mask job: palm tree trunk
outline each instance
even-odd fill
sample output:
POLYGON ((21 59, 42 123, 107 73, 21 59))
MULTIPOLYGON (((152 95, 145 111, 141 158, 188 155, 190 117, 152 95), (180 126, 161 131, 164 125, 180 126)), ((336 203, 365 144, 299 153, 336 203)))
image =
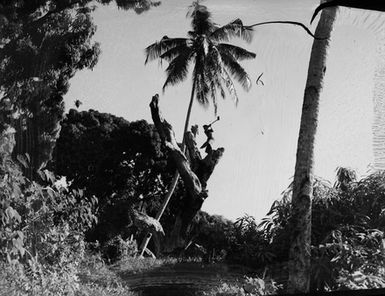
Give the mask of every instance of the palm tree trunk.
MULTIPOLYGON (((168 192, 165 197, 161 206, 155 218, 158 222, 161 218, 174 192, 180 176, 178 170, 175 173, 169 188, 168 192)), ((184 129, 183 134, 182 145, 181 149, 184 154, 186 146, 185 143, 185 135, 188 129, 193 101, 194 101, 195 91, 196 80, 194 77, 193 83, 190 100, 186 117, 184 129)), ((140 251, 140 255, 138 256, 143 256, 145 250, 152 237, 152 234, 148 232, 143 240, 141 245, 139 249, 140 251)))
POLYGON ((187 113, 186 116, 185 124, 183 134, 182 146, 181 149, 184 154, 186 149, 185 141, 186 143, 185 139, 186 133, 188 129, 190 118, 192 107, 192 106, 194 99, 196 83, 196 79, 194 77, 193 83, 190 100, 187 113))
POLYGON ((310 284, 311 258, 311 209, 313 189, 313 166, 314 144, 318 121, 319 101, 324 75, 326 71, 326 62, 327 50, 332 29, 336 14, 336 8, 330 8, 323 11, 316 29, 315 35, 324 38, 323 40, 314 40, 312 48, 304 97, 298 142, 297 147, 296 161, 292 199, 291 244, 289 252, 289 277, 287 289, 289 293, 304 293, 309 292, 310 284))

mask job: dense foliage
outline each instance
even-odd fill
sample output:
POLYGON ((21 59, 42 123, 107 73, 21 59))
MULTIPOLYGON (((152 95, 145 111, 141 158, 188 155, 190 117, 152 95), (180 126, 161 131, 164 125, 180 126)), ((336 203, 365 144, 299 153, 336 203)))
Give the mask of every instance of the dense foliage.
MULTIPOLYGON (((92 110, 80 112, 71 109, 62 123, 62 130, 55 149, 55 161, 52 166, 57 174, 66 176, 68 180, 72 180, 71 188, 85 189, 88 195, 95 195, 99 200, 99 224, 89 235, 89 239, 104 242, 120 234, 124 239, 137 234, 138 229, 134 226, 126 228, 132 221, 131 210, 136 209, 154 216, 164 194, 165 188, 170 179, 170 172, 174 171, 167 162, 167 156, 162 152, 160 139, 154 127, 143 120, 134 122, 129 122, 121 118, 92 110)), ((167 219, 161 223, 167 225, 167 219)))
POLYGON ((227 283, 225 282, 221 285, 215 288, 203 293, 204 296, 216 296, 220 295, 233 296, 252 296, 275 295, 279 293, 279 287, 273 280, 256 277, 249 277, 245 276, 245 278, 237 283, 227 283))
MULTIPOLYGON (((100 51, 100 45, 91 41, 96 29, 91 15, 96 6, 94 1, 80 0, 50 0, 24 1, 0 0, 0 273, 1 292, 10 295, 73 295, 79 292, 78 267, 85 250, 84 235, 96 221, 97 198, 90 192, 69 185, 65 178, 57 179, 54 174, 45 169, 51 155, 60 131, 60 122, 64 116, 63 96, 67 93, 70 80, 78 70, 95 67, 100 51)), ((119 8, 132 9, 140 13, 160 3, 148 0, 99 0, 103 5, 114 1, 119 8)), ((99 291, 101 295, 108 290, 109 295, 127 294, 126 289, 107 288, 88 286, 89 292, 99 291)))
MULTIPOLYGON (((86 68, 92 69, 96 64, 100 53, 100 45, 91 41, 96 29, 91 13, 95 8, 95 2, 88 0, 54 0, 18 1, 2 0, 0 4, 0 130, 5 129, 9 124, 17 130, 17 145, 14 152, 15 155, 28 153, 30 157, 29 166, 23 169, 25 173, 30 179, 34 179, 39 168, 44 167, 51 158, 51 154, 60 130, 60 122, 63 118, 64 112, 63 96, 67 93, 69 86, 69 81, 77 71, 86 68)), ((159 3, 148 0, 116 0, 118 7, 125 9, 133 9, 140 13, 159 3)), ((113 0, 100 0, 105 5, 113 0)))
MULTIPOLYGON (((314 198, 312 208, 312 290, 357 289, 385 287, 385 271, 383 267, 385 260, 384 236, 385 226, 385 172, 375 172, 358 181, 354 172, 340 167, 337 171, 337 180, 334 185, 317 177, 314 186, 314 198)), ((266 266, 268 275, 278 278, 283 284, 287 279, 287 266, 289 245, 290 241, 291 195, 291 185, 283 194, 282 199, 275 201, 266 217, 258 224, 253 217, 246 215, 238 219, 234 223, 219 216, 211 216, 204 213, 200 213, 195 224, 197 233, 193 238, 190 249, 186 254, 200 256, 211 261, 223 260, 232 263, 236 263, 256 268, 261 272, 266 266)))
POLYGON ((114 194, 120 194, 125 193, 139 199, 140 194, 144 198, 155 196, 159 175, 168 164, 162 151, 159 137, 153 126, 143 120, 130 123, 122 118, 116 117, 110 114, 102 113, 92 110, 80 112, 71 109, 62 123, 62 131, 56 145, 54 167, 56 172, 72 180, 75 187, 86 188, 88 192, 97 196, 101 199, 109 198, 114 194))
MULTIPOLYGON (((153 126, 143 121, 129 122, 121 118, 95 111, 79 112, 72 110, 64 117, 63 96, 67 93, 70 79, 81 69, 92 68, 96 65, 100 51, 100 45, 91 41, 96 29, 91 17, 95 2, 88 0, 49 0, 23 1, 0 0, 0 289, 10 295, 74 295, 79 293, 79 280, 77 274, 86 249, 85 236, 91 241, 96 241, 94 250, 102 252, 105 259, 112 261, 135 255, 137 248, 136 242, 144 233, 134 221, 132 213, 136 210, 154 216, 175 169, 168 162, 157 133, 153 126), (55 158, 50 165, 54 173, 45 169, 56 143, 55 158)), ((339 168, 337 182, 333 185, 321 179, 315 179, 312 224, 312 286, 314 290, 372 288, 385 287, 385 237, 385 172, 376 172, 358 181, 353 171, 339 168)), ((165 86, 185 80, 189 63, 194 62, 193 98, 195 94, 201 103, 207 103, 210 97, 216 106, 215 92, 219 90, 223 97, 225 88, 237 100, 232 78, 238 80, 246 90, 250 87, 249 77, 236 60, 255 58, 254 54, 236 46, 218 43, 240 35, 247 39, 251 36, 239 19, 221 28, 213 23, 209 11, 198 2, 194 2, 191 12, 193 30, 187 38, 164 38, 147 48, 147 60, 160 58, 170 62, 167 72, 168 76, 165 86)), ((291 211, 290 201, 292 192, 291 187, 284 192, 281 200, 274 202, 266 218, 259 224, 249 215, 232 222, 220 216, 200 212, 194 221, 189 244, 181 253, 185 256, 198 256, 209 262, 221 260, 256 267, 263 267, 288 260, 291 211)), ((246 278, 245 283, 235 287, 222 286, 212 293, 250 293, 276 291, 276 286, 256 278, 246 278)), ((140 13, 160 3, 152 0, 97 0, 102 4, 116 3, 119 8, 130 9, 140 13)), ((162 222, 167 234, 170 228, 181 199, 175 197, 162 222)), ((127 294, 126 289, 120 287, 108 287, 108 294, 127 294)), ((89 285, 89 295, 97 290, 89 285)))
POLYGON ((63 97, 69 89, 69 81, 77 71, 86 68, 93 68, 97 61, 100 50, 98 43, 92 43, 91 39, 95 32, 96 28, 92 21, 89 9, 67 9, 72 1, 9 1, 3 1, 2 8, 1 43, 0 56, 0 93, 2 93, 1 108, 2 124, 11 124, 17 131, 17 145, 14 151, 15 155, 27 153, 31 156, 28 168, 23 169, 30 179, 35 177, 36 171, 50 160, 55 141, 60 130, 59 122, 63 118, 64 108, 63 97))
MULTIPOLYGON (((0 165, 0 258, 2 285, 2 291, 7 291, 9 295, 44 295, 74 295, 79 285, 76 274, 77 267, 82 259, 84 251, 84 233, 96 220, 94 213, 97 203, 97 198, 84 196, 82 191, 70 190, 64 180, 57 180, 53 174, 46 170, 40 171, 41 185, 24 177, 19 167, 9 157, 4 156, 0 165)), ((14 143, 12 136, 8 134, 9 143, 14 143)), ((7 151, 0 149, 2 154, 7 151)))
MULTIPOLYGON (((333 186, 328 182, 321 179, 316 180, 314 186, 314 197, 312 209, 312 288, 319 290, 327 289, 360 288, 372 288, 385 287, 383 263, 385 259, 384 246, 383 248, 385 226, 384 222, 385 194, 384 186, 385 172, 375 172, 357 181, 354 172, 340 167, 337 171, 337 180, 333 186)), ((287 222, 291 217, 290 200, 291 188, 285 192, 283 199, 275 203, 270 212, 270 216, 263 221, 261 225, 263 230, 271 237, 271 249, 280 261, 287 260, 288 241, 290 237, 290 230, 287 222)))

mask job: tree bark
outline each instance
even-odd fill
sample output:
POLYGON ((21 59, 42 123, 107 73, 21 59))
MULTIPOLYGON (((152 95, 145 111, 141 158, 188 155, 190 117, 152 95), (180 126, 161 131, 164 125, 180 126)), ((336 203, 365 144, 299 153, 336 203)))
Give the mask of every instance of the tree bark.
POLYGON ((159 97, 156 94, 152 99, 150 105, 153 122, 159 134, 161 139, 177 169, 183 181, 185 189, 185 193, 180 211, 177 216, 173 231, 168 238, 167 252, 179 247, 184 247, 187 236, 188 229, 191 222, 201 207, 208 194, 206 187, 207 182, 224 152, 224 148, 213 149, 208 152, 206 156, 202 158, 195 141, 195 137, 191 132, 187 132, 184 137, 186 145, 186 153, 188 157, 183 153, 176 140, 174 132, 171 125, 161 116, 158 104, 159 97))
POLYGON ((289 277, 287 289, 289 293, 304 293, 309 292, 310 284, 311 258, 311 209, 313 190, 313 166, 314 144, 318 121, 319 102, 320 94, 326 69, 326 58, 329 41, 336 13, 336 8, 328 8, 323 11, 316 29, 315 35, 326 39, 322 40, 314 40, 312 48, 304 97, 297 149, 292 201, 291 240, 291 244, 289 252, 289 277))
MULTIPOLYGON (((178 170, 177 170, 174 175, 170 185, 167 193, 155 218, 159 221, 163 214, 176 188, 180 176, 178 170)), ((186 115, 186 119, 183 133, 182 146, 182 151, 185 152, 185 135, 187 131, 189 123, 191 112, 195 94, 196 83, 196 79, 194 77, 193 83, 188 110, 186 115)), ((143 240, 139 249, 140 250, 140 254, 138 255, 142 256, 148 244, 151 239, 152 235, 151 233, 148 233, 143 240)))

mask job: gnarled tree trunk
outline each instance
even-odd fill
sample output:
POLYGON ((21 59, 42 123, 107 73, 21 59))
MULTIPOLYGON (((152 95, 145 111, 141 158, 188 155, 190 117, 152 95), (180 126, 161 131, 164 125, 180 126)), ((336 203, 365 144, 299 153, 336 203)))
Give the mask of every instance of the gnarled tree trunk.
POLYGON ((208 194, 206 187, 207 182, 219 160, 224 152, 224 148, 213 149, 209 149, 206 156, 202 158, 195 141, 195 137, 191 132, 187 132, 185 136, 186 146, 186 156, 182 151, 177 142, 171 125, 166 120, 162 118, 158 105, 159 95, 154 95, 150 104, 151 112, 153 121, 162 141, 166 148, 180 175, 185 187, 185 193, 182 201, 182 205, 176 219, 174 227, 171 233, 168 237, 166 251, 171 251, 177 248, 184 247, 186 240, 190 224, 202 205, 208 194))

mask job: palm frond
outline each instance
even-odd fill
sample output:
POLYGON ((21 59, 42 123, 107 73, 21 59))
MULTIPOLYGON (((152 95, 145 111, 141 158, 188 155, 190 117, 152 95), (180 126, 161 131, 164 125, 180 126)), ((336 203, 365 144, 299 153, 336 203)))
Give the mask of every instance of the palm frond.
POLYGON ((228 52, 232 55, 233 55, 235 59, 239 60, 252 59, 256 57, 256 54, 252 52, 246 50, 240 47, 229 44, 221 43, 222 44, 218 44, 217 47, 220 52, 224 51, 228 52))
POLYGON ((198 9, 199 6, 201 6, 200 2, 202 2, 202 0, 197 0, 193 1, 191 5, 188 6, 188 10, 186 16, 187 17, 191 17, 192 19, 194 12, 195 14, 195 10, 198 9))
POLYGON ((206 69, 207 65, 205 59, 205 55, 201 53, 196 56, 196 61, 193 73, 194 80, 195 82, 196 98, 200 104, 205 105, 207 105, 209 101, 208 102, 208 97, 210 92, 209 81, 209 77, 206 75, 208 74, 206 69))
POLYGON ((196 91, 196 98, 199 103, 204 106, 206 106, 210 103, 209 102, 208 98, 210 93, 210 88, 206 81, 205 75, 202 72, 198 77, 196 83, 197 90, 196 91))
POLYGON ((247 73, 243 67, 237 62, 234 56, 226 52, 221 52, 221 57, 224 64, 226 68, 227 68, 231 75, 233 77, 241 84, 244 89, 248 91, 251 87, 251 81, 247 73))
POLYGON ((340 189, 346 188, 348 185, 357 180, 357 175, 355 171, 349 168, 341 167, 337 167, 336 172, 336 181, 334 185, 335 188, 340 189))
POLYGON ((219 43, 225 41, 229 41, 233 38, 240 38, 251 42, 252 34, 252 28, 244 26, 241 20, 237 19, 230 23, 221 27, 215 24, 211 19, 211 15, 206 6, 200 4, 198 0, 191 5, 190 10, 187 16, 191 18, 192 29, 188 34, 188 38, 170 38, 165 36, 159 41, 151 45, 146 48, 146 62, 156 59, 165 60, 170 63, 166 70, 167 78, 163 86, 163 92, 168 85, 173 85, 186 79, 190 63, 194 63, 193 78, 193 85, 196 98, 201 105, 206 105, 212 100, 214 107, 216 113, 217 109, 217 94, 219 93, 224 99, 226 94, 225 89, 227 89, 235 102, 238 103, 238 96, 232 78, 233 76, 247 91, 251 86, 251 82, 247 74, 237 61, 255 58, 256 54, 240 47, 225 43, 219 43))
POLYGON ((167 76, 167 78, 163 86, 163 92, 167 86, 170 85, 174 85, 186 79, 188 72, 188 67, 194 55, 193 50, 192 52, 191 48, 188 47, 172 60, 166 70, 167 76))
POLYGON ((221 73, 223 81, 225 82, 225 85, 231 96, 236 105, 238 105, 239 100, 238 95, 236 91, 236 89, 230 75, 226 69, 224 69, 222 73, 221 73))
POLYGON ((159 56, 160 59, 163 59, 169 62, 172 60, 182 52, 191 48, 187 43, 186 44, 182 44, 171 48, 159 56))
POLYGON ((219 41, 229 41, 233 38, 240 38, 250 43, 252 40, 253 35, 252 34, 253 30, 251 27, 247 27, 243 25, 243 22, 239 19, 237 19, 221 27, 216 27, 216 29, 211 33, 210 37, 212 40, 219 41))
POLYGON ((221 97, 225 99, 225 94, 224 89, 222 85, 222 78, 221 74, 223 71, 223 63, 220 57, 219 50, 214 46, 209 47, 209 53, 206 58, 206 66, 205 70, 208 81, 208 85, 210 90, 211 99, 213 103, 215 116, 217 113, 217 99, 216 95, 219 90, 221 97))
POLYGON ((220 73, 216 72, 210 77, 210 87, 211 99, 213 103, 214 109, 214 114, 217 115, 217 111, 218 107, 217 103, 217 99, 216 95, 218 91, 223 99, 225 98, 225 92, 221 82, 221 78, 220 73))
POLYGON ((218 108, 216 96, 216 92, 217 88, 215 82, 214 84, 214 80, 212 80, 210 85, 210 89, 211 97, 213 103, 214 109, 214 114, 217 115, 217 110, 218 108))
MULTIPOLYGON (((207 64, 208 66, 206 70, 207 72, 212 73, 210 77, 212 84, 211 83, 213 92, 215 87, 216 91, 220 91, 222 98, 225 98, 225 92, 223 86, 224 85, 227 90, 235 103, 237 105, 239 101, 238 95, 230 73, 225 69, 229 67, 223 61, 221 52, 217 46, 212 46, 211 48, 210 55, 208 55, 207 64)), ((228 53, 230 56, 232 55, 228 53)))
POLYGON ((189 39, 185 38, 169 38, 168 36, 164 36, 161 40, 154 43, 148 46, 145 50, 146 57, 145 64, 150 61, 154 60, 158 58, 164 53, 172 48, 183 45, 185 45, 188 43, 189 39))
POLYGON ((193 29, 194 32, 200 35, 203 34, 207 34, 213 30, 215 26, 211 19, 211 14, 208 10, 206 6, 202 5, 201 5, 199 1, 194 1, 190 8, 189 13, 188 11, 187 17, 191 17, 191 25, 193 29))
POLYGON ((212 89, 215 89, 215 92, 219 91, 220 95, 224 100, 226 95, 222 84, 223 79, 221 74, 223 70, 222 71, 222 68, 220 72, 215 72, 213 76, 211 78, 212 89))
POLYGON ((306 33, 312 37, 317 40, 325 40, 325 38, 320 37, 316 37, 310 30, 309 28, 308 28, 303 24, 299 22, 291 21, 265 21, 267 22, 262 22, 251 25, 245 26, 245 28, 252 29, 253 27, 266 25, 273 24, 286 24, 298 26, 302 27, 306 32, 306 33))

